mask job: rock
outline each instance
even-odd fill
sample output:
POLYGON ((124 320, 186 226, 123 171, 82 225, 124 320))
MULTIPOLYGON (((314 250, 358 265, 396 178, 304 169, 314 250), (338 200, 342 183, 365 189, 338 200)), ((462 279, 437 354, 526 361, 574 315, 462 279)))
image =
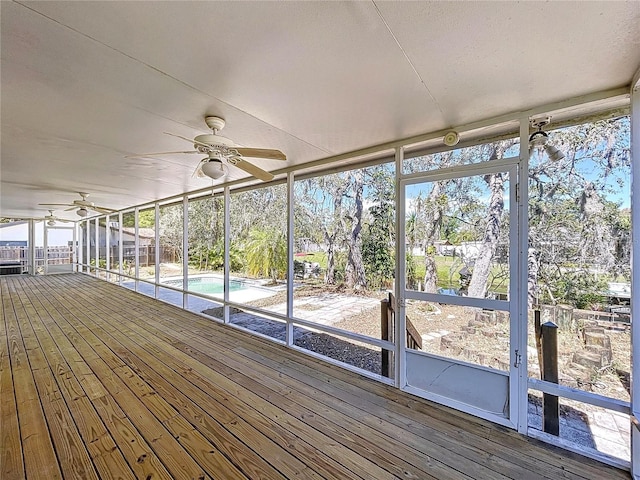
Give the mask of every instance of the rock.
POLYGON ((610 365, 612 363, 613 355, 610 336, 604 333, 604 329, 599 329, 591 328, 584 331, 584 339, 586 347, 586 350, 601 357, 602 366, 610 365))
POLYGON ((573 363, 589 368, 594 369, 599 369, 603 367, 603 361, 602 356, 596 353, 591 352, 587 351, 581 352, 575 352, 573 356, 573 363))
POLYGON ((461 345, 463 338, 462 334, 448 334, 440 338, 440 350, 449 350, 452 355, 459 355, 462 351, 462 347, 461 345))
POLYGON ((601 364, 603 367, 611 364, 612 360, 612 353, 611 349, 608 349, 597 346, 587 346, 586 348, 588 352, 595 354, 600 356, 601 360, 601 364))
POLYGON ((476 322, 478 322, 482 324, 486 324, 495 325, 498 323, 498 316, 496 311, 486 310, 476 312, 475 318, 476 322))
POLYGON ((611 350, 611 344, 610 337, 604 333, 604 329, 601 333, 597 333, 593 332, 585 331, 584 335, 584 339, 586 347, 593 346, 602 347, 602 348, 611 350))
POLYGON ((468 347, 464 347, 463 353, 464 357, 470 360, 474 360, 478 355, 478 351, 472 349, 468 347))
POLYGON ((489 328, 485 328, 481 330, 482 335, 487 337, 492 338, 496 336, 496 332, 493 329, 489 328))
POLYGON ((461 330, 469 334, 475 334, 476 332, 476 327, 474 326, 463 326, 462 325, 461 330))

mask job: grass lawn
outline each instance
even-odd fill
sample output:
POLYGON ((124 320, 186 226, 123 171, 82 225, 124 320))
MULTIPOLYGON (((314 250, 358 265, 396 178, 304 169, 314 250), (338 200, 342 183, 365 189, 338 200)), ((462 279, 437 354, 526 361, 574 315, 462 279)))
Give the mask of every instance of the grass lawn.
MULTIPOLYGON (((459 257, 445 256, 435 256, 437 270, 438 284, 439 288, 460 288, 460 279, 459 272, 465 265, 459 257)), ((296 254, 295 260, 302 262, 318 263, 321 269, 326 269, 327 263, 327 257, 325 252, 315 252, 304 254, 296 254)), ((425 272, 424 256, 414 256, 413 260, 417 277, 421 282, 424 278, 425 272)), ((501 285, 494 285, 489 287, 489 290, 501 293, 506 293, 508 288, 508 281, 501 285)), ((494 275, 501 273, 499 268, 494 267, 493 270, 494 275)))

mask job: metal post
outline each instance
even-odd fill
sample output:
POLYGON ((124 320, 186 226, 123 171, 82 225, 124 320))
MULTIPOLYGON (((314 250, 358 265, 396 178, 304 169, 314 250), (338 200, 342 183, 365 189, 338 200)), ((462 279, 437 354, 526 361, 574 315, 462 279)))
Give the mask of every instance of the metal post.
POLYGON ((118 252, 119 270, 118 268, 119 274, 119 285, 122 285, 123 279, 122 281, 124 255, 123 250, 123 213, 119 211, 118 216, 118 252))
POLYGON ((95 264, 94 272, 94 276, 99 277, 100 270, 98 270, 99 266, 99 226, 98 217, 93 220, 95 227, 95 231, 94 240, 95 246, 94 251, 95 259, 94 266, 95 264))
POLYGON ((183 234, 182 247, 182 257, 183 281, 182 285, 183 293, 183 309, 188 309, 188 295, 185 290, 188 290, 188 266, 189 258, 188 223, 189 217, 188 212, 189 212, 188 208, 189 204, 186 194, 183 198, 182 209, 183 207, 183 229, 182 236, 183 234))
MULTIPOLYGON (((636 318, 636 324, 632 327, 631 336, 631 355, 632 359, 631 372, 634 379, 640 374, 640 329, 637 324, 638 314, 640 310, 640 195, 640 69, 634 76, 631 86, 631 186, 632 262, 631 269, 632 274, 631 285, 631 318, 636 318)), ((631 472, 634 479, 640 479, 640 382, 633 380, 631 395, 631 472)))
POLYGON ((47 275, 48 273, 48 227, 44 221, 43 229, 44 227, 43 236, 43 242, 44 262, 44 274, 47 275))
POLYGON ((294 270, 294 184, 294 173, 290 172, 287 176, 287 291, 287 312, 286 335, 286 344, 290 346, 294 341, 294 327, 292 322, 294 302, 293 290, 294 270))
POLYGON ((106 214, 105 219, 105 257, 106 265, 105 263, 106 271, 106 280, 111 282, 111 239, 110 216, 106 214))
POLYGON ((406 386, 406 327, 404 298, 406 287, 406 248, 404 240, 405 236, 405 200, 406 192, 401 180, 403 175, 404 151, 402 147, 397 147, 395 153, 395 199, 396 217, 395 221, 396 233, 396 262, 394 291, 397 300, 395 312, 394 339, 395 346, 394 357, 394 374, 395 386, 401 389, 406 386))
POLYGON ((160 293, 160 289, 159 285, 160 281, 160 217, 160 208, 158 203, 156 201, 154 209, 154 224, 155 236, 154 243, 155 247, 154 258, 154 280, 155 284, 154 289, 154 298, 159 298, 160 293))
POLYGON ((228 304, 229 298, 230 272, 230 191, 229 186, 224 188, 224 286, 223 297, 224 301, 223 312, 223 323, 229 323, 229 317, 230 313, 228 304))
MULTIPOLYGON (((521 352, 522 361, 515 355, 515 360, 511 365, 518 365, 512 372, 510 380, 510 420, 515 423, 519 433, 526 434, 528 429, 528 364, 527 360, 528 310, 528 295, 527 291, 528 265, 528 178, 529 152, 528 146, 529 128, 529 114, 523 114, 519 121, 520 146, 517 170, 517 179, 512 179, 515 192, 511 192, 511 198, 515 200, 515 208, 510 210, 510 218, 509 222, 517 225, 517 231, 510 231, 511 239, 515 236, 517 247, 516 252, 510 254, 512 260, 515 264, 515 272, 511 272, 511 287, 509 296, 510 310, 510 340, 512 353, 521 352)), ((514 245, 512 240, 509 245, 514 245)))
MULTIPOLYGON (((557 344, 557 332, 558 328, 556 324, 552 322, 547 322, 541 326, 542 347, 543 357, 543 380, 547 382, 558 384, 557 344)), ((552 435, 559 436, 559 396, 543 393, 543 431, 552 435)))
POLYGON ((139 238, 139 214, 140 212, 139 207, 135 207, 134 212, 134 249, 135 247, 134 264, 135 290, 139 292, 139 267, 140 269, 139 254, 140 243, 139 238))
MULTIPOLYGON (((382 299, 381 302, 380 316, 381 326, 381 339, 389 341, 389 299, 382 299)), ((390 352, 386 349, 382 349, 381 366, 381 376, 389 378, 389 356, 390 352)))

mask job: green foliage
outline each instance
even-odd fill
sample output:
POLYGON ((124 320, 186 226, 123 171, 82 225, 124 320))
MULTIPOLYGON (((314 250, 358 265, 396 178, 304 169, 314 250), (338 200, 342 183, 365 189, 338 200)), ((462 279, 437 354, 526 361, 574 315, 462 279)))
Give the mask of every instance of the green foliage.
POLYGON ((275 229, 262 230, 254 229, 249 232, 248 240, 245 246, 244 251, 247 261, 246 265, 249 275, 270 277, 274 282, 281 278, 285 278, 287 267, 287 246, 286 237, 284 233, 275 229))
MULTIPOLYGON (((214 270, 222 270, 224 266, 224 240, 220 239, 213 247, 207 249, 204 255, 206 258, 206 264, 214 270)), ((229 252, 230 271, 237 272, 241 272, 244 268, 244 264, 242 260, 243 256, 242 252, 237 247, 231 246, 229 252)), ((193 258, 197 257, 199 255, 193 255, 193 258)), ((201 264, 198 268, 202 268, 201 264)))
MULTIPOLYGON (((414 257, 411 253, 407 251, 405 255, 406 275, 406 280, 407 288, 412 289, 416 289, 419 281, 421 277, 418 274, 416 266, 416 262, 414 257)), ((424 268, 424 261, 422 264, 424 268)))
MULTIPOLYGON (((106 259, 102 259, 102 258, 98 260, 98 267, 104 269, 106 269, 106 259)), ((90 260, 90 265, 94 267, 96 266, 96 259, 94 258, 90 260)))
MULTIPOLYGON (((597 309, 599 304, 604 301, 604 297, 597 292, 603 292, 607 290, 607 283, 604 279, 586 271, 580 270, 568 270, 558 274, 552 281, 555 303, 569 304, 581 309, 597 309)), ((544 301, 551 302, 551 298, 543 298, 544 301)))
POLYGON ((395 234, 395 225, 393 195, 393 178, 388 170, 382 169, 372 169, 370 182, 373 187, 367 199, 375 203, 368 209, 369 217, 368 222, 363 230, 361 247, 362 257, 368 284, 373 287, 384 287, 393 279, 395 265, 395 246, 394 242, 395 234))
MULTIPOLYGON (((155 224, 155 209, 148 209, 139 212, 139 228, 154 228, 155 224)), ((131 228, 135 227, 135 214, 124 214, 123 217, 123 226, 127 228, 131 228)))
POLYGON ((385 280, 392 279, 395 267, 394 254, 394 246, 391 242, 389 233, 392 228, 392 211, 389 205, 371 207, 370 212, 373 218, 372 222, 365 229, 362 241, 362 255, 368 282, 370 285, 379 287, 384 285, 385 280))

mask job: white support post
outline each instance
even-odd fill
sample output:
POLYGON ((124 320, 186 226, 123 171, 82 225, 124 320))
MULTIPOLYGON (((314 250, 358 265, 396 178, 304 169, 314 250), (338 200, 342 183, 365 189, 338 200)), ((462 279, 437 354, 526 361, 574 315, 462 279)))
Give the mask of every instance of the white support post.
POLYGON ((94 241, 95 245, 94 253, 95 255, 95 261, 94 276, 99 277, 99 269, 98 271, 99 265, 99 225, 98 218, 95 218, 93 221, 95 228, 95 237, 94 241))
POLYGON ((105 267, 107 271, 106 276, 107 281, 110 281, 111 277, 111 271, 110 273, 111 267, 111 239, 110 216, 106 214, 105 219, 105 256, 106 262, 105 267))
POLYGON ((223 312, 223 323, 229 323, 229 307, 228 303, 229 299, 230 271, 230 256, 229 252, 230 246, 230 188, 225 186, 224 191, 224 278, 223 297, 224 301, 223 312))
POLYGON ((43 245, 44 265, 44 274, 47 275, 48 273, 48 227, 44 221, 43 230, 44 230, 43 235, 43 245))
POLYGON ((183 282, 183 309, 188 309, 188 294, 184 292, 188 289, 188 263, 189 259, 188 254, 189 249, 188 236, 188 196, 183 196, 183 229, 182 252, 183 282))
POLYGON ((135 253, 134 257, 135 261, 135 291, 139 291, 139 267, 140 269, 139 260, 139 248, 140 244, 139 239, 139 207, 134 208, 134 230, 135 234, 134 243, 135 253))
POLYGON ((632 359, 631 374, 633 378, 631 396, 631 472, 634 479, 640 480, 640 382, 636 379, 640 372, 640 327, 637 323, 640 316, 640 69, 636 74, 632 83, 631 90, 631 198, 632 232, 632 245, 631 318, 637 321, 632 321, 631 354, 632 359))
POLYGON ((90 234, 90 221, 85 219, 84 224, 85 222, 86 234, 86 246, 85 253, 86 251, 85 264, 85 271, 88 275, 90 272, 90 267, 89 269, 90 261, 90 245, 91 241, 90 234))
POLYGON ((405 299, 406 273, 405 216, 405 192, 400 180, 403 171, 404 151, 402 147, 397 147, 395 153, 395 179, 396 243, 395 295, 396 299, 395 324, 394 335, 395 339, 394 364, 394 382, 396 387, 403 389, 406 385, 406 334, 405 299))
POLYGON ((528 181, 529 150, 528 146, 529 132, 529 116, 521 116, 520 121, 520 147, 517 179, 512 179, 512 184, 516 192, 517 218, 510 221, 517 224, 518 231, 517 236, 518 241, 517 251, 510 254, 516 256, 517 261, 516 270, 516 282, 511 284, 522 287, 510 290, 510 316, 515 318, 510 318, 512 350, 512 354, 517 350, 516 360, 517 370, 515 375, 516 383, 515 388, 510 388, 511 404, 510 419, 520 433, 526 434, 528 429, 528 351, 527 346, 528 322, 528 181))
POLYGON ((35 227, 35 221, 31 218, 28 223, 28 250, 27 254, 28 270, 29 275, 35 275, 36 271, 36 262, 35 227))
POLYGON ((294 256, 295 252, 294 247, 294 173, 290 172, 287 176, 287 257, 288 261, 287 268, 287 307, 286 314, 287 318, 286 331, 286 344, 289 346, 293 345, 294 337, 294 328, 292 323, 294 295, 293 287, 294 275, 294 256))
POLYGON ((118 216, 118 241, 119 249, 118 247, 119 270, 119 285, 122 285, 123 281, 122 279, 123 269, 123 262, 124 258, 123 247, 123 213, 119 211, 118 216))
POLYGON ((78 232, 77 223, 74 223, 73 229, 72 252, 72 256, 71 260, 72 264, 72 271, 77 273, 78 269, 78 251, 79 253, 78 244, 78 232))
POLYGON ((154 291, 154 298, 158 299, 160 294, 160 289, 159 285, 160 281, 160 208, 158 202, 155 203, 154 216, 155 245, 154 260, 155 266, 154 270, 155 274, 154 280, 155 284, 154 291))

